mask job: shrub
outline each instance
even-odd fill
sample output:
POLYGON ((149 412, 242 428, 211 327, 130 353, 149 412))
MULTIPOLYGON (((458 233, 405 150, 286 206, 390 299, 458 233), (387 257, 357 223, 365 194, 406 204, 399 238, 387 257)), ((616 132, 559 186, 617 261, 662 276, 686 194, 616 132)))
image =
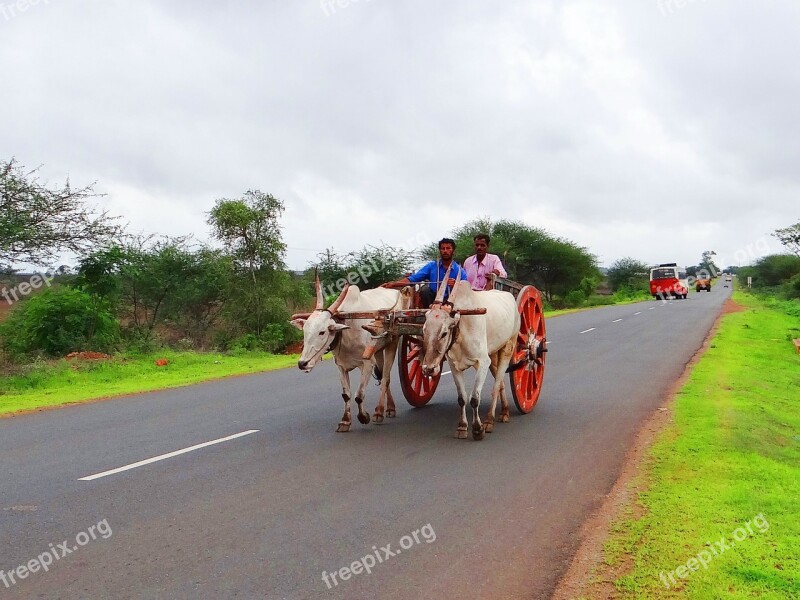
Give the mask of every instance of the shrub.
POLYGON ((800 273, 798 273, 790 278, 790 279, 781 286, 783 294, 786 298, 791 299, 800 299, 800 273))
POLYGON ((119 324, 109 312, 95 305, 88 294, 80 290, 64 288, 51 288, 27 300, 18 306, 0 327, 3 348, 10 357, 18 359, 31 354, 40 354, 48 356, 62 356, 70 352, 86 350, 107 351, 114 349, 119 340, 119 324))
POLYGON ((591 295, 587 300, 586 304, 589 306, 601 306, 610 305, 614 304, 614 300, 611 296, 591 295))
POLYGON ((241 353, 251 351, 263 351, 274 353, 283 351, 291 343, 302 339, 302 333, 290 324, 272 323, 265 326, 264 330, 259 336, 252 333, 245 334, 231 340, 222 341, 222 346, 228 351, 234 353, 241 353))
POLYGON ((587 297, 583 290, 574 290, 566 294, 564 298, 564 304, 569 308, 573 308, 581 306, 585 304, 587 297))

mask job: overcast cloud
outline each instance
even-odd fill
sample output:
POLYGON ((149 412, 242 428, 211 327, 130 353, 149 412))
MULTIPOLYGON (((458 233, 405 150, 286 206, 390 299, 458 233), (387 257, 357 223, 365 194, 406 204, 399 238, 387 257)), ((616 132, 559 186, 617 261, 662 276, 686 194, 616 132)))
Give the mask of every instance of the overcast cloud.
POLYGON ((209 238, 205 214, 217 199, 257 188, 281 198, 287 207, 282 222, 289 266, 302 269, 328 246, 342 253, 383 242, 393 245, 436 240, 474 217, 519 219, 585 246, 606 266, 627 255, 648 262, 698 263, 703 250, 716 250, 722 267, 783 249, 770 233, 800 220, 800 3, 795 0, 703 0, 537 1, 306 0, 256 2, 65 0, 0 2, 0 48, 3 60, 0 159, 14 157, 29 168, 43 164, 42 175, 55 184, 69 176, 75 185, 98 181, 96 189, 109 195, 97 204, 130 222, 130 230, 209 238))

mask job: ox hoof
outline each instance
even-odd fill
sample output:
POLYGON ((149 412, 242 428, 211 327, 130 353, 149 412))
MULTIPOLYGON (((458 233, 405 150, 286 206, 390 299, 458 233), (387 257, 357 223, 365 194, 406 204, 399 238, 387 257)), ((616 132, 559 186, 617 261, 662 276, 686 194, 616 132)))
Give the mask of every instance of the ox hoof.
POLYGON ((373 415, 373 419, 376 424, 382 424, 384 420, 384 416, 381 414, 376 413, 373 415))
POLYGON ((504 423, 508 423, 510 420, 510 418, 508 414, 504 414, 499 418, 500 422, 504 423))
POLYGON ((350 428, 350 423, 344 422, 340 422, 338 426, 336 431, 339 432, 349 432, 350 428))
POLYGON ((472 435, 474 440, 478 441, 484 439, 485 433, 485 427, 474 424, 472 428, 472 435))
POLYGON ((467 430, 465 429, 458 429, 456 432, 454 437, 457 439, 467 439, 467 430))
POLYGON ((370 423, 371 419, 369 414, 367 413, 360 413, 359 412, 358 417, 359 422, 365 425, 370 423))
POLYGON ((395 418, 396 416, 396 410, 394 409, 388 409, 386 413, 386 416, 389 418, 395 418))
POLYGON ((486 433, 492 433, 493 431, 493 423, 489 422, 486 422, 484 426, 484 429, 486 433))

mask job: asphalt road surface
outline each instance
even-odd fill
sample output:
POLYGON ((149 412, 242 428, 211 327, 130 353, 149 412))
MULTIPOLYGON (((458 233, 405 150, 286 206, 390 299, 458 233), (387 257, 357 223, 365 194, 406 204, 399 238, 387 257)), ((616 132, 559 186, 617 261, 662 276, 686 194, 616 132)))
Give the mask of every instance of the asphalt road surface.
MULTIPOLYGON (((480 442, 453 439, 459 413, 451 375, 444 375, 433 401, 418 410, 407 405, 393 376, 399 415, 382 425, 354 423, 350 434, 334 433, 343 408, 334 365, 327 360, 309 374, 289 369, 0 420, 0 598, 271 599, 347 599, 548 598, 579 544, 576 531, 611 489, 638 428, 663 402, 666 393, 700 345, 731 291, 719 284, 711 292, 691 293, 690 299, 601 308, 547 320, 549 351, 542 396, 532 414, 520 415, 512 404, 512 418, 480 442), (134 464, 167 454, 148 464, 134 464)), ((377 399, 377 388, 370 384, 366 403, 371 412, 377 399)))

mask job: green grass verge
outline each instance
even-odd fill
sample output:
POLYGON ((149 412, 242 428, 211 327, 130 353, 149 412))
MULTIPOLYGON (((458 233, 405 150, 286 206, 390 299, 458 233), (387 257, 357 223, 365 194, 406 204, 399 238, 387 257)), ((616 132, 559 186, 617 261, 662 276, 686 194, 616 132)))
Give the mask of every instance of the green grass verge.
MULTIPOLYGON (((108 361, 40 361, 20 368, 17 374, 0 377, 0 416, 18 412, 81 402, 95 399, 183 386, 228 376, 264 371, 294 366, 298 356, 281 356, 252 352, 235 355, 189 352, 164 351, 150 355, 121 354, 108 361), (170 363, 164 367, 157 367, 154 360, 165 357, 170 363)), ((545 317, 554 317, 588 309, 579 308, 545 311, 545 317)), ((640 301, 644 298, 633 298, 624 303, 640 301)))
POLYGON ((228 376, 271 370, 295 365, 298 357, 252 352, 235 355, 189 352, 165 351, 150 355, 120 355, 111 360, 93 361, 42 361, 23 367, 20 373, 0 378, 0 416, 22 411, 68 404, 94 399, 181 386, 228 376), (155 361, 163 357, 169 361, 165 367, 156 366, 155 361))
POLYGON ((607 564, 613 566, 628 562, 632 568, 613 583, 623 598, 800 598, 800 358, 790 339, 800 337, 800 321, 792 314, 798 303, 768 306, 764 301, 738 291, 733 299, 747 310, 726 315, 705 356, 697 363, 674 403, 674 421, 651 449, 640 478, 633 484, 641 489, 634 506, 629 506, 613 525, 603 553, 607 564))

